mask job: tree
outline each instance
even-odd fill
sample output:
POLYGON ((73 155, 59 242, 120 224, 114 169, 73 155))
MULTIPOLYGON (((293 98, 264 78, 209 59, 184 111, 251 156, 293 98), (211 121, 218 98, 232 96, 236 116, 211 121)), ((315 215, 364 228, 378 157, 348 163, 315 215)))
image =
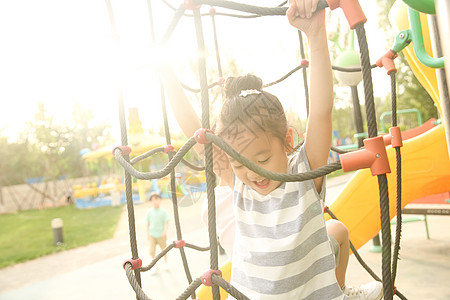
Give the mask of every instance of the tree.
MULTIPOLYGON (((396 76, 397 82, 397 110, 412 108, 416 108, 421 112, 422 116, 425 121, 431 118, 437 118, 437 111, 433 101, 430 96, 416 78, 408 64, 406 58, 403 53, 399 53, 399 56, 396 60, 397 69, 398 69, 396 76)), ((392 27, 388 17, 390 11, 396 0, 377 0, 378 5, 381 9, 378 18, 379 27, 385 32, 388 38, 386 48, 387 49, 392 46, 396 33, 392 27), (391 43, 388 42, 390 39, 391 43)), ((386 111, 390 111, 390 96, 386 96, 377 106, 377 116, 386 111)))

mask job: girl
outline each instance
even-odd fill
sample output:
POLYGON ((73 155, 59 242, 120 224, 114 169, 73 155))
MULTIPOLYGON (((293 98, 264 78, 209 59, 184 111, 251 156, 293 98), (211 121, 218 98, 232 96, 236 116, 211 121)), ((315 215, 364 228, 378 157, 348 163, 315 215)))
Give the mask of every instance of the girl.
MULTIPOLYGON (((334 259, 323 216, 321 202, 324 198, 324 178, 319 178, 303 182, 282 183, 265 178, 251 171, 230 157, 222 160, 223 154, 216 148, 214 165, 216 174, 221 178, 221 184, 230 186, 234 191, 234 212, 236 231, 232 261, 232 275, 231 284, 251 299, 344 299, 341 287, 349 294, 354 292, 356 299, 381 299, 381 285, 374 286, 369 296, 367 291, 345 289, 342 282, 339 286, 336 280, 334 259)), ((225 88, 225 99, 218 123, 217 134, 238 151, 253 162, 270 171, 293 174, 316 169, 326 164, 331 143, 331 114, 333 103, 332 76, 325 29, 324 12, 312 13, 317 4, 317 0, 299 0, 291 3, 287 13, 288 20, 294 27, 305 32, 309 42, 311 66, 311 104, 305 142, 296 155, 288 157, 288 153, 292 151, 293 137, 292 129, 288 128, 282 105, 274 95, 261 90, 261 79, 251 75, 228 79, 225 88)), ((196 114, 190 106, 179 105, 175 89, 166 89, 177 119, 185 133, 191 135, 199 126, 191 117, 196 114)), ((348 257, 348 235, 345 242, 339 244, 344 246, 348 257)), ((166 82, 171 78, 170 71, 162 77, 166 82)))

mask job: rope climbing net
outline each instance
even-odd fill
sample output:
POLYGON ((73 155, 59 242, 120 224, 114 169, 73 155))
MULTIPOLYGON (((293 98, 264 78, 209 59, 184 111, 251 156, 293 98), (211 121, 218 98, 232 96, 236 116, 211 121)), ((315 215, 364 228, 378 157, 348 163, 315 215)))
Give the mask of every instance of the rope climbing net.
MULTIPOLYGON (((262 168, 241 155, 223 140, 210 131, 209 100, 208 89, 218 85, 220 81, 207 85, 205 58, 200 56, 198 60, 200 89, 195 89, 182 85, 187 90, 201 93, 202 111, 202 127, 176 152, 172 146, 166 111, 164 94, 161 99, 167 147, 156 148, 130 160, 131 149, 128 144, 123 98, 119 96, 119 113, 122 145, 113 149, 113 156, 124 169, 131 252, 133 257, 123 264, 129 281, 139 299, 150 299, 142 289, 140 273, 150 270, 161 258, 174 248, 179 249, 189 286, 177 299, 195 298, 195 291, 202 284, 212 287, 213 300, 220 299, 219 286, 237 299, 249 299, 223 279, 218 264, 218 247, 216 235, 216 214, 214 189, 216 180, 213 170, 213 143, 231 157, 259 175, 269 179, 284 182, 303 181, 321 177, 342 168, 344 172, 364 168, 370 168, 373 175, 378 177, 382 235, 382 280, 363 261, 352 244, 351 248, 358 260, 376 280, 383 282, 384 299, 392 299, 394 294, 402 299, 406 299, 394 286, 399 248, 401 227, 401 160, 400 147, 402 146, 401 135, 396 123, 396 91, 395 76, 396 70, 392 61, 396 56, 396 52, 390 51, 375 64, 370 64, 369 53, 364 25, 366 19, 357 0, 348 0, 346 5, 341 7, 344 11, 350 26, 357 34, 360 52, 361 68, 345 68, 333 66, 334 70, 349 72, 362 72, 363 77, 368 133, 368 138, 364 140, 364 147, 354 151, 345 151, 332 147, 334 151, 340 153, 340 160, 308 172, 297 174, 275 173, 262 168), (144 180, 159 179, 170 174, 171 181, 172 200, 177 239, 154 258, 148 266, 143 266, 138 254, 136 238, 131 177, 144 180), (197 170, 205 170, 207 198, 208 202, 208 223, 209 247, 200 247, 183 241, 178 210, 174 168, 181 162, 197 170), (390 170, 383 137, 378 136, 375 112, 371 70, 377 66, 386 68, 391 79, 392 111, 393 128, 389 137, 392 146, 396 149, 397 165, 397 225, 393 260, 391 269, 391 240, 388 186, 386 175, 390 170), (185 246, 200 251, 210 251, 210 270, 193 280, 184 250, 185 246), (134 168, 134 164, 159 152, 167 153, 169 161, 161 170, 152 172, 141 172, 134 168), (205 167, 195 166, 185 161, 183 157, 196 143, 205 145, 205 167), (364 153, 364 161, 359 154, 364 153)), ((266 16, 284 16, 286 12, 286 1, 275 7, 261 7, 220 0, 190 0, 175 8, 163 0, 171 8, 175 11, 167 30, 160 43, 165 45, 183 15, 194 19, 199 54, 204 52, 204 41, 201 18, 210 15, 212 20, 216 44, 216 50, 220 77, 222 74, 214 21, 215 14, 248 19, 266 16), (216 12, 213 8, 208 14, 200 14, 200 7, 204 4, 238 11, 246 14, 233 14, 216 12)), ((279 83, 296 72, 302 69, 305 88, 305 96, 308 101, 306 70, 308 63, 304 56, 301 33, 299 31, 302 60, 301 64, 276 81, 265 85, 270 86, 279 83)), ((329 7, 333 10, 339 7, 339 1, 319 1, 318 9, 329 7)), ((114 19, 111 4, 106 0, 113 31, 115 31, 114 19)), ((324 213, 328 213, 332 218, 338 219, 329 208, 325 207, 324 213)), ((152 14, 149 0, 149 13, 152 14)))

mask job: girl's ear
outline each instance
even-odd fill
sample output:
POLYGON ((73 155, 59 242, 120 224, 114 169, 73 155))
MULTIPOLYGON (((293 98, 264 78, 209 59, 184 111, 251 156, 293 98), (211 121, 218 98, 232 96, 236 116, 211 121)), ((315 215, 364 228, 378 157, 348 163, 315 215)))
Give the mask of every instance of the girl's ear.
POLYGON ((293 128, 291 127, 289 127, 286 133, 285 141, 286 143, 286 152, 291 152, 294 146, 294 139, 293 128))

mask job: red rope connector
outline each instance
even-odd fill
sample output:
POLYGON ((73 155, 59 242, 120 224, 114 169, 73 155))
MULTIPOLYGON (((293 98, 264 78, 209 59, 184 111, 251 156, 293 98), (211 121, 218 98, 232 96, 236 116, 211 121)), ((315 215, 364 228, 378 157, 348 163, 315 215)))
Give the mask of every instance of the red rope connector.
POLYGON ((328 207, 329 206, 324 206, 324 208, 323 213, 327 213, 328 207))
POLYGON ((212 130, 208 129, 200 128, 194 133, 194 137, 197 142, 197 143, 202 144, 206 144, 211 142, 207 140, 205 134, 206 136, 206 132, 214 133, 212 130))
POLYGON ((396 126, 397 127, 391 127, 389 130, 391 137, 391 144, 393 148, 403 147, 402 139, 402 135, 401 132, 400 127, 396 126))
POLYGON ((193 0, 184 0, 184 5, 186 9, 192 10, 197 9, 201 7, 201 4, 196 5, 193 0))
POLYGON ((217 84, 221 86, 223 86, 225 82, 226 81, 224 77, 219 77, 217 81, 217 84))
POLYGON ((139 258, 135 260, 131 259, 127 260, 123 263, 123 267, 125 270, 125 266, 128 262, 129 263, 132 265, 132 269, 134 270, 142 267, 142 260, 139 258))
POLYGON ((206 272, 201 275, 201 279, 202 283, 206 286, 212 286, 213 284, 211 280, 212 274, 215 274, 221 277, 222 277, 222 273, 221 270, 216 270, 210 269, 210 270, 206 272))
POLYGON ((389 129, 390 133, 388 134, 386 134, 382 136, 385 144, 386 146, 391 145, 392 145, 393 148, 398 148, 403 146, 402 140, 402 136, 401 131, 399 127, 392 127, 389 129))
POLYGON ((176 240, 178 241, 174 241, 175 245, 175 248, 180 248, 185 246, 186 242, 183 240, 176 240))
POLYGON ((307 69, 309 66, 309 61, 306 59, 302 59, 300 64, 301 66, 305 66, 307 69))
POLYGON ((166 145, 164 148, 164 153, 173 152, 174 150, 174 146, 172 145, 166 145))
POLYGON ((346 172, 370 167, 373 176, 378 175, 389 173, 391 172, 384 142, 383 137, 379 136, 372 138, 364 139, 364 143, 365 149, 363 149, 339 155, 343 171, 346 172))
POLYGON ((393 71, 397 74, 397 70, 394 63, 394 59, 397 58, 398 55, 391 49, 390 49, 380 58, 376 61, 376 65, 381 68, 382 67, 384 67, 386 69, 388 76, 392 70, 393 71))
POLYGON ((367 20, 361 7, 358 0, 327 0, 328 5, 331 10, 333 10, 339 7, 342 9, 351 29, 355 29, 356 25, 360 23, 365 23, 367 20))
POLYGON ((209 11, 209 15, 214 16, 216 13, 216 11, 214 7, 212 6, 211 6, 209 11))
POLYGON ((393 295, 396 295, 397 291, 397 289, 395 285, 393 288, 393 295))
POLYGON ((117 146, 113 148, 112 152, 113 156, 116 149, 120 149, 121 151, 122 156, 127 155, 129 155, 131 152, 132 151, 130 146, 117 146))

